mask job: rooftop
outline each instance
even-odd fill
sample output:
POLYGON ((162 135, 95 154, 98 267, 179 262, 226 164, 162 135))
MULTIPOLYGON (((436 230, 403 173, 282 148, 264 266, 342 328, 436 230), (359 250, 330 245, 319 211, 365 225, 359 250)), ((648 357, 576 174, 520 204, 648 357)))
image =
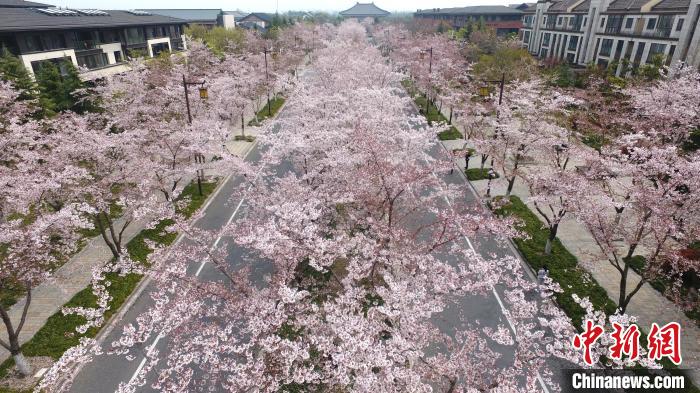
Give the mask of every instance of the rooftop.
MULTIPOLYGON (((626 11, 639 11, 646 5, 653 2, 649 0, 614 0, 609 6, 607 12, 626 11)), ((657 4, 652 6, 650 10, 657 11, 662 11, 687 10, 690 4, 690 0, 663 0, 657 4)))
POLYGON ((149 12, 153 14, 171 17, 185 20, 189 22, 207 22, 216 23, 218 16, 222 13, 222 9, 140 9, 149 12))
POLYGON ((265 13, 255 12, 247 15, 243 17, 240 21, 241 22, 245 22, 255 18, 262 20, 266 22, 271 22, 273 17, 273 15, 269 13, 265 13))
POLYGON ((46 4, 28 1, 20 0, 0 0, 0 8, 32 8, 30 7, 40 8, 53 7, 53 5, 46 4))
POLYGON ((417 10, 416 14, 433 14, 456 15, 491 15, 504 14, 519 15, 523 13, 521 10, 511 7, 500 5, 488 5, 484 6, 474 6, 462 7, 444 8, 422 9, 417 10))
POLYGON ((579 0, 564 0, 553 3, 548 9, 547 12, 561 12, 565 13, 570 12, 583 12, 588 11, 590 0, 586 0, 582 2, 579 0), (585 4, 587 6, 582 6, 585 4), (571 9, 571 11, 567 10, 571 9))
POLYGON ((359 2, 350 8, 339 13, 341 16, 352 17, 373 17, 371 16, 377 17, 386 16, 390 14, 389 12, 382 9, 378 7, 373 3, 359 3, 359 2))
POLYGON ((70 15, 61 15, 45 13, 38 9, 32 8, 4 8, 0 14, 0 31, 31 31, 81 28, 112 27, 163 24, 186 24, 185 20, 159 15, 137 15, 128 11, 118 10, 106 10, 99 14, 88 15, 77 11, 70 15))
POLYGON ((232 15, 236 18, 242 18, 248 15, 248 13, 236 10, 234 11, 224 11, 222 12, 226 15, 232 15))

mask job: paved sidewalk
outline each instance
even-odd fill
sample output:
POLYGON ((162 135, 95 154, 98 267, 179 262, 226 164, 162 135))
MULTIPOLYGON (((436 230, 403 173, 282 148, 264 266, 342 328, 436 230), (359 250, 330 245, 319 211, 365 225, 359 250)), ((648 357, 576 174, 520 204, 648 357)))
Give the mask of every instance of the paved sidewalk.
MULTIPOLYGON (((682 327, 681 337, 683 362, 681 367, 689 370, 695 384, 700 384, 700 329, 695 322, 687 317, 679 308, 648 284, 644 284, 637 294, 633 297, 627 309, 628 314, 637 316, 639 324, 647 333, 652 322, 663 324, 670 322, 679 322, 682 327)), ((581 261, 591 260, 591 255, 597 255, 598 248, 589 232, 569 214, 563 220, 559 228, 557 236, 567 249, 581 261)), ((619 272, 605 260, 595 262, 586 266, 589 271, 595 279, 606 291, 609 297, 614 301, 618 298, 619 288, 619 272)), ((516 179, 512 193, 521 198, 534 212, 534 205, 528 201, 530 194, 528 189, 521 179, 516 179)), ((491 195, 506 195, 507 181, 503 178, 492 180, 491 189, 491 195)), ((488 180, 480 180, 471 182, 480 195, 485 196, 488 180)), ((448 149, 463 148, 465 140, 443 141, 448 149)), ((634 271, 630 271, 628 278, 630 285, 636 285, 641 278, 634 271)), ((470 158, 469 168, 478 168, 480 164, 480 156, 470 158)), ((459 158, 456 162, 460 168, 464 169, 464 160, 459 158)), ((525 170, 536 170, 536 166, 531 164, 526 166, 525 170)), ((543 222, 543 218, 537 215, 543 222)))
MULTIPOLYGON (((84 289, 90 284, 93 269, 108 262, 112 257, 111 251, 105 244, 100 235, 89 240, 84 248, 56 271, 51 279, 41 284, 32 291, 32 299, 25 324, 20 334, 20 344, 24 343, 31 339, 45 324, 48 318, 60 310, 62 306, 78 292, 84 289)), ((225 144, 230 153, 243 157, 253 148, 254 142, 238 141, 233 141, 234 135, 240 135, 241 128, 239 123, 231 132, 231 139, 225 144)), ((125 245, 142 230, 147 223, 145 220, 131 223, 124 232, 123 243, 125 245)), ((26 299, 22 299, 10 308, 9 313, 11 319, 16 326, 21 317, 26 299)), ((4 348, 0 348, 0 363, 11 355, 4 348)), ((6 340, 8 335, 4 326, 0 330, 0 339, 6 340)), ((246 126, 245 135, 256 135, 255 130, 246 126)), ((251 120, 254 113, 250 110, 246 117, 251 120)), ((124 221, 116 220, 116 226, 120 225, 124 221)))

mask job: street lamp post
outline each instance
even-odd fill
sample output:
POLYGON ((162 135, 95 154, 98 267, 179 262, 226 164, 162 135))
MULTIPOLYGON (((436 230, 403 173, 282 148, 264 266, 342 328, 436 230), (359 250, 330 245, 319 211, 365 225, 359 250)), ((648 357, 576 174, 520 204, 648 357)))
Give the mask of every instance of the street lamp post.
MULTIPOLYGON (((433 52, 433 48, 431 47, 429 48, 421 51, 421 58, 423 58, 425 53, 429 53, 429 77, 432 73, 432 68, 433 52)), ((427 91, 426 94, 426 117, 428 116, 429 112, 430 97, 429 96, 427 91)))
POLYGON ((183 74, 182 78, 185 96, 186 105, 188 118, 188 124, 192 124, 191 108, 190 110, 189 95, 188 86, 195 85, 200 85, 199 91, 200 97, 202 99, 208 99, 208 90, 203 85, 207 82, 204 80, 201 82, 188 82, 184 74, 183 74))
MULTIPOLYGON (((199 85, 199 91, 200 99, 208 99, 208 89, 203 85, 207 82, 204 80, 201 82, 188 82, 184 74, 183 75, 183 85, 184 89, 187 112, 188 120, 188 124, 192 124, 192 118, 190 105, 189 100, 189 91, 188 86, 193 85, 199 85)), ((202 186, 202 179, 204 175, 203 169, 197 169, 197 179, 199 195, 201 196, 203 195, 202 186)), ((199 164, 203 164, 205 162, 205 158, 203 154, 199 153, 195 153, 194 157, 195 163, 199 164)))
POLYGON ((265 73, 265 74, 267 89, 267 98, 268 116, 272 115, 271 111, 270 100, 269 78, 268 69, 267 53, 270 51, 265 47, 264 50, 265 73))
MULTIPOLYGON (((501 105, 503 96, 505 80, 505 72, 504 74, 503 72, 501 80, 488 80, 483 82, 486 83, 495 83, 499 84, 499 99, 498 104, 501 105)), ((484 97, 488 96, 489 92, 488 86, 481 86, 479 89, 479 94, 483 97, 484 97)))
POLYGON ((491 196, 491 183, 493 179, 494 179, 496 174, 494 170, 491 168, 489 168, 488 173, 488 180, 486 196, 488 198, 492 197, 491 196))

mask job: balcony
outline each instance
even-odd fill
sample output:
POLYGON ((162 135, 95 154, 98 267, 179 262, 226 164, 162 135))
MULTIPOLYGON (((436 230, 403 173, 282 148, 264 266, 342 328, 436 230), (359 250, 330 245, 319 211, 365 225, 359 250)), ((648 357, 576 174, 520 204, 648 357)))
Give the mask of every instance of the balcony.
POLYGON ((604 29, 604 33, 606 34, 615 35, 620 34, 621 29, 621 25, 616 25, 618 26, 608 26, 604 29))
POLYGON ((641 35, 645 37, 662 38, 669 38, 671 34, 672 29, 670 27, 668 28, 658 28, 654 30, 650 31, 643 31, 641 35))

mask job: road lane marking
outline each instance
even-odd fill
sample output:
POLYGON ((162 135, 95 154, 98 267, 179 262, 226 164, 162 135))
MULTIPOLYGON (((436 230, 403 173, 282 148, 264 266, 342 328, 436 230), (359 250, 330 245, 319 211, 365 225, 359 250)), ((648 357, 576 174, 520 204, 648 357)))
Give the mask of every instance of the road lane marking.
MULTIPOLYGON (((153 343, 148 348, 144 357, 129 381, 129 385, 135 380, 145 365, 148 356, 158 343, 165 335, 161 332, 157 336, 153 343)), ((246 189, 237 206, 227 221, 224 227, 228 226, 233 220, 238 213, 249 192, 253 186, 252 182, 246 189)), ((207 262, 207 258, 204 258, 195 275, 195 277, 199 276, 204 267, 207 262)), ((210 251, 215 249, 223 236, 218 236, 210 249, 210 251)), ((264 164, 256 172, 253 181, 257 180, 264 167, 264 164)), ((206 205, 207 208, 214 198, 214 195, 206 205)), ((180 240, 183 236, 177 239, 180 240)))
MULTIPOLYGON (((497 292, 493 286, 492 286, 491 290, 498 303, 505 318, 514 334, 517 340, 517 332, 514 325, 508 315, 508 312, 500 296, 497 292)), ((473 246, 472 242, 469 239, 464 232, 464 230, 460 224, 459 226, 462 232, 462 235, 466 241, 469 247, 474 254, 478 254, 473 246)), ((549 390, 546 385, 538 369, 536 375, 538 381, 543 389, 545 393, 549 393, 549 390)), ((444 198, 447 203, 452 210, 452 204, 447 196, 445 194, 444 198)), ((434 177, 438 178, 437 174, 433 170, 432 172, 434 177)), ((424 161, 428 164, 426 157, 425 159, 426 154, 424 151, 424 161)), ((477 201, 479 200, 478 195, 475 195, 477 201)), ((455 165, 454 160, 452 160, 452 164, 455 165)), ((468 179, 464 181, 468 182, 468 179)), ((516 258, 518 257, 516 254, 516 258)))

